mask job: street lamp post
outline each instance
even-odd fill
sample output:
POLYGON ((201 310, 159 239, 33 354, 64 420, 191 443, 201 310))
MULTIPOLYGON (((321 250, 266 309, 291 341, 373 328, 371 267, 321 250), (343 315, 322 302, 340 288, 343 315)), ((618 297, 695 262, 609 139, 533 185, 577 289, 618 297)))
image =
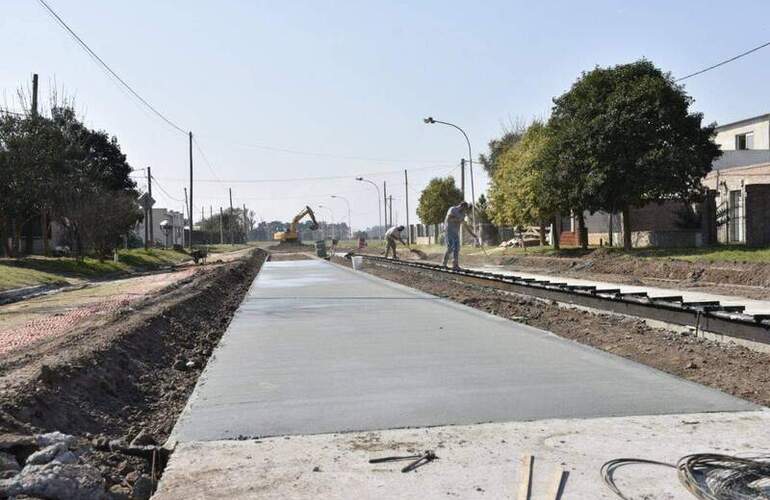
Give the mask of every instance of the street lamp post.
POLYGON ((378 185, 374 182, 370 180, 366 179, 362 177, 356 177, 356 181, 366 182, 374 186, 378 194, 377 198, 378 214, 378 218, 379 224, 377 232, 379 239, 383 239, 382 228, 383 228, 382 221, 382 210, 380 202, 381 199, 380 192, 378 185))
POLYGON ((474 180, 471 144, 467 134, 462 128, 452 123, 436 120, 432 117, 428 117, 423 120, 425 124, 433 124, 437 123, 446 125, 454 128, 461 132, 465 139, 469 150, 469 168, 471 189, 472 205, 471 203, 472 211, 472 222, 474 229, 478 235, 478 229, 476 225, 476 208, 475 206, 476 202, 474 186, 474 180))
POLYGON ((353 239, 352 227, 351 216, 351 210, 349 201, 344 197, 336 195, 331 195, 331 198, 340 199, 341 199, 346 202, 348 213, 348 217, 349 235, 349 239, 353 239))
POLYGON ((331 218, 332 223, 331 238, 334 239, 335 237, 335 220, 333 212, 331 208, 327 206, 320 204, 319 203, 318 207, 329 211, 331 218))

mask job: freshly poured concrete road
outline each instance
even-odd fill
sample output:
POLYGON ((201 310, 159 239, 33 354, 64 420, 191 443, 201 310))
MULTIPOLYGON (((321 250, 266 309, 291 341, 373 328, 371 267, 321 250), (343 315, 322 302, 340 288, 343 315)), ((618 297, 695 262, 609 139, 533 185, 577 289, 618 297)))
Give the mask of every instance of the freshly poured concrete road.
POLYGON ((579 418, 747 410, 756 408, 750 403, 560 338, 543 331, 502 319, 358 272, 316 260, 266 263, 236 314, 175 427, 171 441, 210 441, 230 438, 303 434, 555 418, 579 418))

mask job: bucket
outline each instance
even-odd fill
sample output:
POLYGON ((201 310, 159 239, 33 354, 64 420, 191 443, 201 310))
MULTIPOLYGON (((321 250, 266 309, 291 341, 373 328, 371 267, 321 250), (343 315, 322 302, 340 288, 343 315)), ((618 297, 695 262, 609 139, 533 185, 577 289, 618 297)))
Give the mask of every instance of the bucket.
POLYGON ((361 270, 363 267, 363 257, 361 256, 352 256, 351 261, 352 259, 352 266, 354 270, 361 270))

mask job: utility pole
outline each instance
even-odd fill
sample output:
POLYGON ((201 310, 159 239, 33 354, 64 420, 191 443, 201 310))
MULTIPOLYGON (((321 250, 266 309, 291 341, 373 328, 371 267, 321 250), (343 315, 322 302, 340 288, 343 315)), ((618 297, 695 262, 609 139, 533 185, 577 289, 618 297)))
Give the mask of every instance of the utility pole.
POLYGON ((31 112, 33 116, 37 116, 38 112, 38 74, 33 74, 32 87, 32 95, 31 112))
POLYGON ((410 246, 412 242, 411 233, 411 229, 409 223, 409 203, 408 180, 408 173, 406 169, 404 170, 405 186, 405 198, 406 220, 407 242, 410 246))
POLYGON ((247 223, 248 222, 246 205, 244 203, 243 208, 243 225, 243 243, 245 244, 247 241, 247 236, 248 232, 247 223))
POLYGON ((221 205, 220 208, 220 225, 219 223, 220 229, 220 244, 224 243, 223 242, 223 211, 221 205))
POLYGON ((229 188, 230 210, 230 215, 228 223, 229 227, 230 237, 230 242, 233 246, 234 244, 233 229, 233 221, 234 223, 233 216, 232 194, 232 190, 233 189, 229 188))
MULTIPOLYGON (((184 188, 185 208, 183 211, 183 242, 182 240, 183 247, 185 243, 184 238, 184 225, 185 211, 188 212, 188 223, 189 221, 189 212, 190 206, 188 203, 187 188, 184 188)), ((190 226, 190 240, 192 234, 191 227, 191 223, 190 226)))
POLYGON ((147 174, 148 190, 149 198, 148 202, 149 208, 148 207, 149 219, 149 237, 154 247, 154 226, 153 222, 152 199, 152 182, 151 167, 147 166, 147 174))
POLYGON ((391 194, 388 198, 389 202, 389 215, 390 223, 392 226, 393 222, 393 213, 392 204, 393 198, 391 194))
MULTIPOLYGON (((44 255, 49 256, 48 223, 47 205, 44 202, 41 212, 41 232, 43 247, 43 251, 44 255)), ((34 119, 38 116, 38 74, 33 74, 32 81, 32 91, 31 114, 34 119)))
MULTIPOLYGON (((465 180, 465 162, 466 162, 464 158, 462 158, 460 163, 461 169, 461 189, 463 201, 467 200, 466 199, 465 180)), ((460 234, 460 246, 464 245, 464 237, 465 229, 461 227, 460 234)))
POLYGON ((387 192, 386 181, 383 181, 383 203, 385 214, 385 227, 386 231, 389 227, 388 222, 388 199, 387 192))
POLYGON ((191 131, 189 133, 189 169, 190 183, 189 216, 189 230, 190 234, 189 245, 189 249, 192 250, 193 240, 193 135, 191 131))

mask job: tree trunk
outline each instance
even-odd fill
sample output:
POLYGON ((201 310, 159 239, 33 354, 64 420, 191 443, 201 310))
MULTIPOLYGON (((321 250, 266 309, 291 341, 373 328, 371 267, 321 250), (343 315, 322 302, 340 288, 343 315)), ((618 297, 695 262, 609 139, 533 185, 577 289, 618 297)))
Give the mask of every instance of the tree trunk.
POLYGON ((546 228, 545 221, 541 220, 539 224, 539 232, 540 246, 544 246, 547 244, 546 239, 545 232, 546 234, 546 228))
POLYGON ((560 250, 560 241, 559 241, 561 229, 560 214, 555 214, 557 215, 553 218, 551 233, 552 231, 553 246, 555 250, 560 250))
POLYGON ((21 253, 21 223, 20 225, 16 219, 14 222, 14 253, 14 257, 19 257, 21 253))
POLYGON ((8 219, 0 216, 0 237, 2 237, 2 247, 4 251, 4 254, 7 258, 12 256, 11 249, 9 242, 9 234, 8 219))
POLYGON ((623 239, 623 246, 625 251, 630 251, 632 248, 632 234, 631 230, 630 209, 629 205, 622 208, 622 217, 623 239))
POLYGON ((43 253, 45 256, 49 256, 49 250, 48 227, 48 218, 47 211, 44 207, 41 212, 41 231, 43 247, 43 253))
POLYGON ((608 223, 608 246, 611 247, 613 246, 613 215, 614 217, 613 211, 610 211, 608 223))
POLYGON ((584 250, 588 248, 588 243, 587 236, 585 228, 585 221, 582 209, 577 212, 578 232, 578 240, 580 247, 584 250))

